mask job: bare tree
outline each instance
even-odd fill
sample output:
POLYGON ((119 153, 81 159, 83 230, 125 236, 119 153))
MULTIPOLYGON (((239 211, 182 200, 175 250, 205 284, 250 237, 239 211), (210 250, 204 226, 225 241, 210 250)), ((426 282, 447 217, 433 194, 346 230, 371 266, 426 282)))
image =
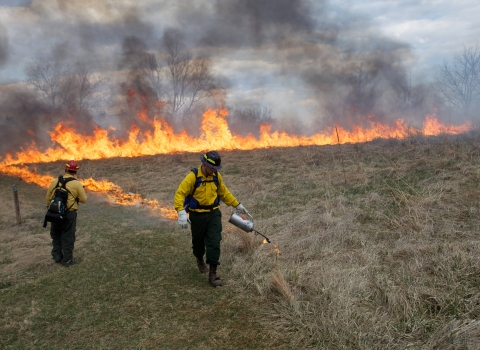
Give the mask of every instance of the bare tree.
POLYGON ((193 105, 203 98, 209 95, 213 87, 213 78, 210 72, 209 61, 205 58, 194 59, 193 55, 182 42, 182 37, 178 32, 172 31, 166 31, 163 42, 163 49, 165 53, 165 59, 167 67, 167 79, 169 83, 169 93, 170 97, 168 102, 171 107, 171 115, 175 118, 187 113, 192 109, 193 105))
POLYGON ((106 91, 105 89, 107 82, 105 77, 97 74, 94 74, 85 62, 77 62, 74 68, 72 77, 74 90, 74 97, 73 106, 78 113, 84 113, 86 112, 91 113, 97 109, 106 98, 106 91))
POLYGON ((191 79, 190 85, 187 92, 189 100, 190 101, 187 109, 190 110, 194 104, 200 100, 205 97, 210 96, 211 91, 214 87, 212 74, 211 76, 210 71, 210 61, 205 58, 200 58, 191 62, 191 79))
POLYGON ((78 62, 72 66, 66 63, 55 61, 55 62, 35 60, 26 68, 27 79, 27 83, 33 86, 40 95, 42 100, 47 107, 55 111, 64 111, 68 110, 72 114, 76 115, 94 112, 106 98, 106 78, 94 73, 86 62, 78 62))
POLYGON ((347 97, 346 101, 350 110, 355 109, 359 115, 366 115, 372 112, 380 93, 378 88, 380 80, 376 75, 370 72, 362 65, 359 65, 352 74, 349 75, 348 79, 350 86, 350 92, 347 97))
POLYGON ((427 97, 428 93, 427 89, 422 85, 415 85, 412 83, 411 74, 407 74, 403 79, 399 79, 393 87, 396 92, 399 103, 399 107, 402 109, 415 109, 421 107, 424 103, 427 97))
POLYGON ((73 80, 68 78, 69 68, 63 63, 58 61, 50 62, 48 61, 34 60, 26 67, 27 83, 33 86, 39 93, 46 105, 55 110, 64 108, 68 105, 73 89, 73 80))
POLYGON ((258 104, 259 103, 251 103, 240 107, 234 108, 232 111, 230 120, 229 122, 231 129, 237 133, 244 135, 251 133, 258 137, 260 124, 265 123, 273 124, 274 120, 272 117, 272 110, 270 106, 258 104))
POLYGON ((140 70, 150 83, 153 91, 154 91, 158 100, 162 100, 165 93, 164 80, 161 68, 154 53, 146 53, 143 61, 140 67, 140 70))
POLYGON ((451 66, 447 61, 441 66, 439 75, 437 77, 435 86, 451 106, 453 106, 466 117, 472 117, 472 111, 475 104, 477 104, 480 97, 480 48, 478 44, 476 46, 467 48, 466 46, 462 54, 455 55, 451 66))
POLYGON ((166 52, 166 60, 169 73, 168 77, 170 82, 171 106, 172 113, 175 118, 185 102, 187 97, 187 90, 190 84, 191 66, 190 62, 192 57, 190 53, 182 43, 174 36, 165 38, 164 48, 166 52))
MULTIPOLYGON (((201 100, 211 95, 214 88, 214 80, 210 70, 210 61, 204 57, 195 57, 183 42, 182 34, 175 30, 167 30, 164 35, 162 44, 158 53, 146 52, 143 47, 135 54, 135 62, 138 62, 138 52, 141 52, 141 63, 135 66, 135 77, 144 83, 155 94, 154 98, 163 108, 162 112, 173 119, 179 121, 187 116, 191 116, 201 100)), ((131 45, 127 45, 128 52, 132 51, 131 45)))

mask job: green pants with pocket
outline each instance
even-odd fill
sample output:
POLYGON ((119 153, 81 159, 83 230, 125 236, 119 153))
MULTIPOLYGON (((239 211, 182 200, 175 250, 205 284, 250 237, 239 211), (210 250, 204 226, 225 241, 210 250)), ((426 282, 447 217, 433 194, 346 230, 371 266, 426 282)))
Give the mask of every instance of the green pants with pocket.
POLYGON ((219 265, 220 251, 220 242, 222 239, 222 231, 221 214, 220 210, 217 209, 210 212, 206 212, 202 213, 191 211, 189 215, 189 218, 191 222, 192 244, 193 253, 197 258, 202 258, 206 252, 206 263, 212 265, 219 265))

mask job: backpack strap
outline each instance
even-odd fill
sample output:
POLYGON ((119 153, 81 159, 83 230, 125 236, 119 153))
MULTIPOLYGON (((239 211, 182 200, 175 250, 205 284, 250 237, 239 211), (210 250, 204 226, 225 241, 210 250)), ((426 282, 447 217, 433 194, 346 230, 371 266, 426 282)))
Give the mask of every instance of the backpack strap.
POLYGON ((191 171, 194 172, 194 173, 196 177, 196 181, 194 185, 194 188, 191 194, 189 194, 193 197, 194 192, 195 193, 196 188, 197 188, 203 183, 214 182, 218 189, 219 183, 218 178, 217 171, 215 172, 213 176, 213 180, 208 180, 202 181, 202 177, 198 177, 198 169, 196 168, 192 168, 191 171))
MULTIPOLYGON (((192 168, 191 171, 195 174, 196 178, 196 181, 192 192, 189 196, 191 201, 192 199, 196 201, 193 196, 195 192, 196 188, 200 187, 202 183, 206 184, 208 182, 214 182, 218 189, 219 185, 217 171, 214 173, 213 180, 208 180, 202 181, 202 178, 198 176, 198 168, 192 168)), ((211 210, 218 205, 220 201, 217 194, 217 196, 213 205, 205 206, 198 204, 197 203, 193 209, 206 209, 211 210)))
POLYGON ((74 201, 72 205, 68 208, 67 207, 67 211, 71 211, 70 210, 78 199, 78 197, 76 197, 70 192, 66 186, 67 183, 76 179, 72 177, 70 178, 64 178, 62 175, 58 177, 58 181, 56 187, 57 188, 64 188, 67 192, 69 194, 73 197, 74 197, 74 201), (61 187, 60 185, 61 183, 61 187))
POLYGON ((201 177, 200 180, 200 184, 199 181, 198 172, 198 168, 192 168, 191 171, 195 174, 196 180, 192 193, 190 195, 192 198, 194 194, 197 187, 199 187, 201 182, 201 177))

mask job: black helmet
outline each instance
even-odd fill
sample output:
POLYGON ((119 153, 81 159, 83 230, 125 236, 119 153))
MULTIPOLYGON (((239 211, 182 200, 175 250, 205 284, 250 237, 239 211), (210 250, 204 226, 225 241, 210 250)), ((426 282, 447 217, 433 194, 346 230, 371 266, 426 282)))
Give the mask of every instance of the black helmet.
POLYGON ((205 165, 215 169, 218 170, 222 168, 221 162, 221 158, 218 152, 216 151, 210 151, 208 152, 202 156, 200 156, 200 159, 205 165))

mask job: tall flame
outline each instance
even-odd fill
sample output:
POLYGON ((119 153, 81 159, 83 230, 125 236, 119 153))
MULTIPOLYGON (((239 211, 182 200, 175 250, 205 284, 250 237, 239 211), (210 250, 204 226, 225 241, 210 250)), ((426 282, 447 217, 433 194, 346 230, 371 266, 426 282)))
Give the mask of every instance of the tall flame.
MULTIPOLYGON (((138 156, 184 152, 186 144, 190 152, 200 152, 208 149, 225 150, 249 150, 257 148, 306 146, 335 144, 338 142, 334 126, 311 136, 290 135, 285 132, 271 131, 272 126, 268 124, 260 125, 260 134, 257 139, 252 135, 243 136, 232 133, 229 128, 227 121, 228 113, 225 109, 217 111, 208 108, 203 116, 199 138, 188 135, 184 130, 175 135, 172 127, 162 118, 154 118, 151 122, 152 130, 143 132, 136 126, 132 126, 127 141, 112 140, 109 136, 109 130, 96 127, 92 135, 82 135, 64 123, 57 124, 49 134, 57 146, 42 151, 38 149, 34 143, 24 150, 13 155, 8 153, 1 164, 8 165, 31 163, 49 162, 67 159, 98 159, 116 157, 134 157, 138 156)), ((371 122, 369 129, 358 126, 349 131, 341 127, 337 128, 340 138, 340 143, 352 143, 369 141, 378 138, 391 138, 402 139, 414 133, 422 133, 428 136, 437 135, 442 133, 453 134, 463 133, 471 129, 470 122, 457 126, 451 126, 440 123, 436 115, 427 115, 422 130, 413 129, 401 119, 395 121, 394 125, 389 125, 371 122)), ((137 113, 141 120, 148 120, 143 110, 137 113)))

